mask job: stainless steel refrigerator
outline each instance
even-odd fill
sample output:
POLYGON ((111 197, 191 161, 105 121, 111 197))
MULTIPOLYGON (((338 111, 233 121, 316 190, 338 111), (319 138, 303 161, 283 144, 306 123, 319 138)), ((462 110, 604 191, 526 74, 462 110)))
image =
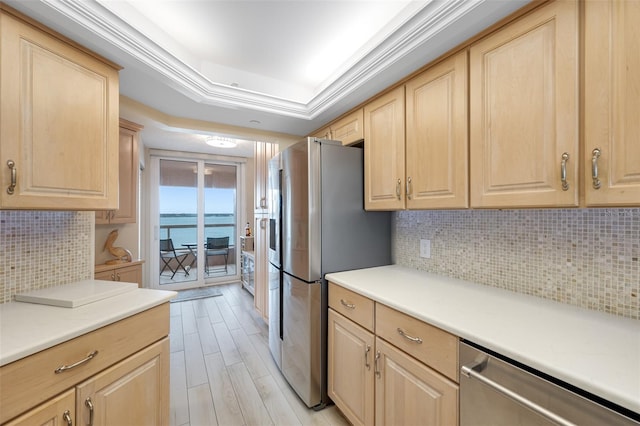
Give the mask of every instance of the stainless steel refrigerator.
POLYGON ((327 273, 389 264, 391 260, 391 217, 389 212, 368 212, 364 211, 363 164, 363 149, 342 146, 340 142, 309 138, 287 148, 271 160, 269 170, 270 219, 269 224, 269 344, 271 352, 286 379, 307 406, 319 409, 327 405, 327 337, 328 287, 324 277, 327 273))

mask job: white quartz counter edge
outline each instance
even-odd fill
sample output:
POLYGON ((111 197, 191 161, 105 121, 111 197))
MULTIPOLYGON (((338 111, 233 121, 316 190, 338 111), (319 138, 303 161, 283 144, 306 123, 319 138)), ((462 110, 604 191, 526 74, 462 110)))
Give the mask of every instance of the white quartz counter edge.
POLYGON ((471 341, 523 363, 640 414, 640 321, 615 316, 555 302, 544 299, 437 275, 400 266, 390 266, 327 274, 328 280, 471 341))
POLYGON ((0 366, 7 364, 94 330, 166 302, 173 298, 178 293, 171 291, 144 289, 136 289, 132 291, 74 308, 69 308, 19 302, 0 304, 0 366))

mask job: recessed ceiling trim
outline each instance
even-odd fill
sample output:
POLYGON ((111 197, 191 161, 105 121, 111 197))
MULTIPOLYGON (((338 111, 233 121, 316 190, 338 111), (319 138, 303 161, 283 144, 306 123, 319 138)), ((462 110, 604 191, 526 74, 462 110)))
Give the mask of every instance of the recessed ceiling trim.
POLYGON ((297 118, 309 119, 306 105, 273 96, 220 84, 211 81, 137 30, 106 8, 95 1, 79 0, 41 0, 47 6, 126 53, 139 62, 151 68, 166 78, 169 85, 195 101, 204 104, 222 106, 229 108, 248 108, 266 112, 278 113, 297 118))
MULTIPOLYGON (((297 102, 258 92, 213 82, 166 50, 96 1, 78 0, 40 0, 47 6, 128 54, 135 60, 154 70, 164 78, 166 84, 198 103, 236 109, 245 108, 302 119, 311 120, 338 103, 346 96, 361 87, 369 80, 412 52, 481 4, 489 0, 479 0, 433 1, 428 3, 386 40, 367 54, 344 74, 321 91, 306 103, 297 102)), ((434 52, 439 47, 433 46, 434 52)))
MULTIPOLYGON (((460 0, 450 1, 432 2, 418 13, 401 28, 385 40, 383 44, 374 49, 355 65, 325 89, 308 104, 308 112, 311 119, 339 102, 342 98, 356 90, 373 77, 399 60, 409 55, 419 47, 424 45, 437 36, 443 31, 487 0, 460 0)), ((440 46, 433 46, 430 50, 431 56, 423 56, 425 64, 444 53, 438 50, 440 46)))

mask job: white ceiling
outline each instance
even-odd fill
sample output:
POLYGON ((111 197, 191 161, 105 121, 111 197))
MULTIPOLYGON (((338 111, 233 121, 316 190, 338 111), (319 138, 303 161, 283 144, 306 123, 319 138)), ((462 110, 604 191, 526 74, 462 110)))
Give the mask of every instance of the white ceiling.
POLYGON ((129 0, 7 0, 6 3, 123 66, 120 76, 121 116, 144 125, 143 143, 150 147, 251 157, 253 140, 289 142, 316 129, 362 102, 530 1, 526 0, 446 0, 418 1, 396 0, 129 0), (231 151, 211 148, 203 143, 205 136, 216 134, 240 139, 239 147, 231 151))

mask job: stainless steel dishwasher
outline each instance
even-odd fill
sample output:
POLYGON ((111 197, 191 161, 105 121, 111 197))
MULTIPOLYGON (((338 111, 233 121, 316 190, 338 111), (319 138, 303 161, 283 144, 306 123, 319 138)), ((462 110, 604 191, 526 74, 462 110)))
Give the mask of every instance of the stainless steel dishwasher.
POLYGON ((607 402, 555 379, 472 343, 461 341, 459 348, 460 370, 460 426, 570 425, 605 426, 622 425, 640 425, 640 415, 607 402))

